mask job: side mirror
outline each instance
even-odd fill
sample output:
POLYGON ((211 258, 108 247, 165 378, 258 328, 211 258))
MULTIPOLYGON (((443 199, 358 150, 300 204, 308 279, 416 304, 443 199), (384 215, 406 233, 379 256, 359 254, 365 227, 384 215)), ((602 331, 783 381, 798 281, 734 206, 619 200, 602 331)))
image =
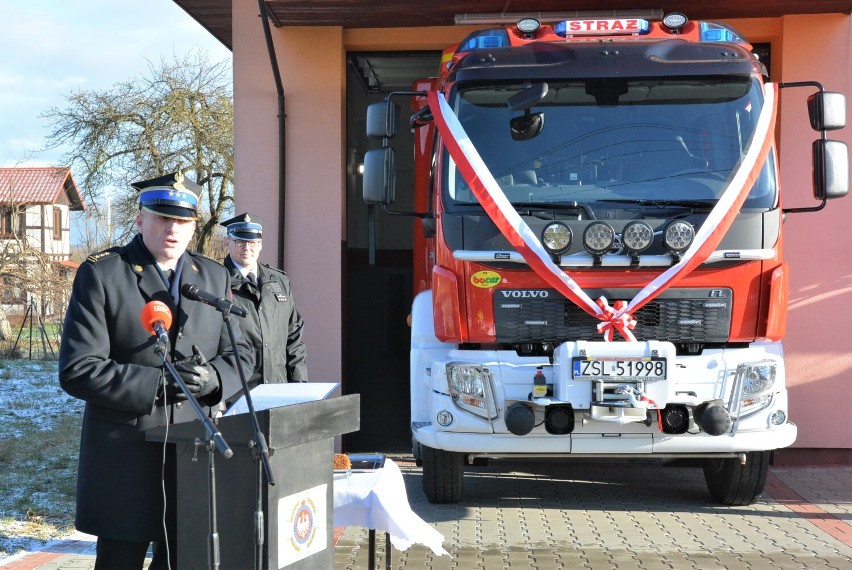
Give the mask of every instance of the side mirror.
POLYGON ((846 126, 846 99, 844 95, 840 93, 828 92, 820 91, 808 97, 807 102, 810 121, 812 128, 817 131, 842 129, 846 126))
POLYGON ((850 178, 849 165, 849 157, 846 143, 840 141, 817 139, 812 145, 813 165, 813 179, 814 197, 818 200, 832 199, 848 195, 850 178))
POLYGON ((393 148, 384 147, 368 151, 364 157, 364 169, 362 179, 363 185, 363 199, 367 205, 385 205, 390 204, 394 201, 395 189, 395 160, 393 148))
POLYGON ((391 101, 382 101, 384 102, 374 103, 369 105, 367 110, 366 125, 366 133, 369 138, 380 139, 392 138, 395 134, 397 127, 400 111, 398 106, 391 101))

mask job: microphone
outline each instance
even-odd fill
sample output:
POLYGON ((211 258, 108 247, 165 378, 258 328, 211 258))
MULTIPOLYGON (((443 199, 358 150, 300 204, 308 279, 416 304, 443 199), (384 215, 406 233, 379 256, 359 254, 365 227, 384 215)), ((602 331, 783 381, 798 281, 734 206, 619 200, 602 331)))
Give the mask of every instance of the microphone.
POLYGON ((143 327, 150 333, 157 336, 159 342, 168 347, 169 340, 167 331, 171 327, 173 320, 172 314, 168 306, 164 303, 160 301, 149 301, 143 308, 140 316, 143 327))
POLYGON ((246 311, 225 298, 220 298, 210 293, 200 289, 197 285, 190 283, 185 283, 181 288, 182 295, 188 299, 198 301, 211 306, 224 313, 228 312, 243 318, 247 315, 246 311))

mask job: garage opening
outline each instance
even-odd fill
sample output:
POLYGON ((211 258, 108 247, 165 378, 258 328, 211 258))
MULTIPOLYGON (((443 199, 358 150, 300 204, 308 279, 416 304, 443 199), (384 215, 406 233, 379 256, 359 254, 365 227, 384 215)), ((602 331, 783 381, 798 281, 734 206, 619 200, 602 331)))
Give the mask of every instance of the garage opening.
MULTIPOLYGON (((368 210, 363 201, 359 167, 367 150, 378 147, 381 143, 365 138, 366 109, 370 103, 382 101, 389 92, 410 90, 414 80, 437 75, 441 52, 402 52, 356 53, 348 53, 347 78, 347 237, 344 259, 344 325, 343 392, 361 394, 361 431, 344 436, 344 450, 351 452, 365 451, 404 452, 411 450, 410 428, 409 371, 410 330, 407 321, 413 297, 413 232, 420 227, 410 216, 388 216, 380 211, 376 212, 376 249, 374 266, 368 263, 368 210)), ((397 168, 396 200, 392 209, 400 211, 413 211, 413 136, 405 126, 409 113, 408 102, 400 97, 397 101, 401 108, 401 127, 391 143, 396 152, 397 168)))

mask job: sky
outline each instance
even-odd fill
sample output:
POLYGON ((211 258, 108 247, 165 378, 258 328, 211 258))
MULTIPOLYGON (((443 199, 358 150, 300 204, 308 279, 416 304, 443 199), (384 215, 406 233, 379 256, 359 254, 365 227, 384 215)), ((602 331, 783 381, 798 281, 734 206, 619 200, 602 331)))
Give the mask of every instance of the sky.
POLYGON ((0 0, 0 19, 5 22, 0 39, 0 166, 61 166, 62 150, 43 151, 50 128, 49 122, 40 116, 53 107, 62 109, 68 106, 65 96, 77 90, 105 90, 118 83, 147 75, 150 63, 157 64, 164 58, 168 61, 194 51, 206 53, 211 64, 231 59, 231 52, 177 5, 171 0, 0 0))

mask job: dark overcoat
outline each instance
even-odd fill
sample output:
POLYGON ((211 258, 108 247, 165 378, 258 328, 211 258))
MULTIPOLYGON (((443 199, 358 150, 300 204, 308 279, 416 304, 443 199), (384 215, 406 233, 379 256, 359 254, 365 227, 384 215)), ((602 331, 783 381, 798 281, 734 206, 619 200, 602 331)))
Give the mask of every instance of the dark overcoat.
POLYGON ((224 264, 231 274, 231 289, 235 303, 246 310, 247 316, 240 321, 243 333, 255 352, 255 369, 248 382, 250 389, 261 383, 303 382, 308 380, 306 361, 306 349, 303 338, 304 322, 296 307, 289 278, 285 273, 266 264, 259 264, 258 287, 246 280, 235 266, 231 258, 227 255, 224 264))
MULTIPOLYGON (((141 323, 142 308, 152 299, 166 303, 172 311, 173 324, 170 330, 172 361, 192 355, 192 345, 197 345, 220 379, 224 399, 241 388, 236 360, 223 316, 212 307, 185 298, 174 301, 138 234, 129 244, 90 256, 77 270, 67 312, 59 358, 59 381, 65 392, 86 402, 82 427, 77 490, 76 529, 108 539, 141 542, 163 539, 163 505, 161 476, 164 444, 145 441, 147 429, 171 422, 194 421, 198 416, 187 402, 165 405, 160 395, 164 374, 162 357, 155 352, 155 339, 141 323)), ((193 283, 203 290, 225 297, 229 290, 229 273, 220 263, 192 252, 185 252, 181 284, 193 283)), ((253 356, 234 318, 232 322, 244 371, 253 370, 253 356)), ((172 469, 167 469, 167 479, 173 478, 172 469)), ((167 480, 167 486, 172 489, 174 480, 167 480)))

